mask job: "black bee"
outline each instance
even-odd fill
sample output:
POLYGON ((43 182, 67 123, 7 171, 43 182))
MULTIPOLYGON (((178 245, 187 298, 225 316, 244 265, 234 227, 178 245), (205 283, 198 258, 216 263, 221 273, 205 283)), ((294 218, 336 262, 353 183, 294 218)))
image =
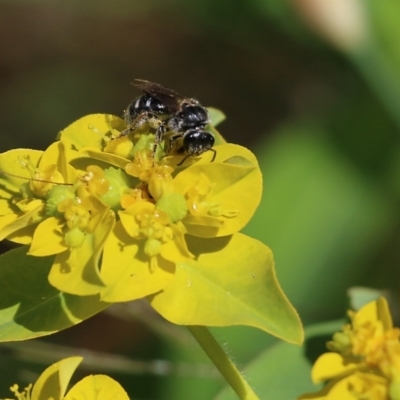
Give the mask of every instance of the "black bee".
POLYGON ((215 141, 214 137, 211 132, 205 131, 206 125, 210 122, 207 109, 200 104, 197 100, 191 98, 187 98, 159 84, 145 80, 135 79, 133 85, 145 94, 140 97, 131 103, 125 111, 124 116, 128 128, 119 135, 124 136, 146 124, 151 128, 156 130, 155 144, 154 153, 159 143, 163 140, 165 136, 169 136, 168 143, 167 153, 171 152, 175 147, 175 143, 178 139, 182 139, 182 143, 178 151, 187 155, 178 165, 181 165, 190 156, 197 156, 207 151, 211 151, 214 153, 212 161, 214 161, 217 152, 212 148, 215 141))

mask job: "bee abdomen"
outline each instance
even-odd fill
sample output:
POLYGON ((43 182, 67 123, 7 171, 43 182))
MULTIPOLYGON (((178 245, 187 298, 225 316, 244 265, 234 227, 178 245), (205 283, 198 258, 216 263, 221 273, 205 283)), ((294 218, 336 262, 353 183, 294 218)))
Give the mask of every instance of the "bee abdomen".
POLYGON ((143 95, 134 101, 130 103, 128 107, 125 112, 125 116, 132 120, 143 113, 146 112, 159 115, 164 114, 169 114, 170 110, 159 100, 155 98, 148 95, 143 95))

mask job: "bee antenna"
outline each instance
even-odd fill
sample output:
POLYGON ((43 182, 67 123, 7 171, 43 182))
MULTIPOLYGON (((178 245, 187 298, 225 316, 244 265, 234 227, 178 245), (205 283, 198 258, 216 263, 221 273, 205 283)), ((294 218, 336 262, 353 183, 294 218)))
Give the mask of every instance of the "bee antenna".
POLYGON ((191 155, 192 154, 187 154, 177 165, 177 167, 181 166, 191 155))
POLYGON ((4 174, 3 175, 17 178, 21 179, 25 179, 29 181, 34 181, 38 182, 54 184, 59 185, 73 186, 73 184, 72 183, 68 183, 54 182, 52 181, 35 178, 30 178, 22 177, 18 175, 10 173, 0 170, 0 174, 4 174))

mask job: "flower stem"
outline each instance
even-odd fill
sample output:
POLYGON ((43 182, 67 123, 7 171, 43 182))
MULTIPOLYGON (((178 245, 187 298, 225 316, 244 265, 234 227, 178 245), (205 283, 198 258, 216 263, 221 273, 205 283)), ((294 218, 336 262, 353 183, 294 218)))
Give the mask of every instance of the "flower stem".
POLYGON ((259 397, 255 393, 236 367, 232 361, 227 355, 206 327, 202 326, 187 326, 188 329, 223 376, 228 383, 242 400, 259 400, 259 397))

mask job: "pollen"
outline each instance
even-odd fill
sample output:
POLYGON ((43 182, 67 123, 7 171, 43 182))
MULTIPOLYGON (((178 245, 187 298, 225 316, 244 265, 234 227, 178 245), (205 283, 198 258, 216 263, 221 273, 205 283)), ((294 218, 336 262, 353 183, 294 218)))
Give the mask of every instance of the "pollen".
POLYGON ((153 171, 154 163, 151 152, 145 149, 137 151, 134 156, 133 161, 125 166, 125 172, 129 175, 137 178, 143 182, 148 182, 153 171))
POLYGON ((105 194, 109 189, 109 184, 104 175, 104 170, 98 166, 94 165, 87 166, 87 173, 81 177, 82 182, 84 182, 87 189, 90 193, 96 196, 100 196, 105 194))
POLYGON ((75 228, 84 229, 87 225, 89 221, 91 216, 90 211, 91 205, 89 205, 89 202, 83 201, 80 204, 79 198, 76 200, 67 199, 60 203, 58 207, 58 211, 64 213, 64 217, 66 222, 67 227, 71 230, 75 228))
POLYGON ((139 187, 131 189, 122 195, 120 200, 122 208, 125 209, 129 208, 131 206, 136 203, 141 202, 152 202, 152 200, 148 192, 147 187, 148 186, 144 187, 139 187))
POLYGON ((154 209, 154 212, 144 212, 137 215, 136 218, 139 226, 139 230, 140 234, 147 238, 154 239, 158 239, 164 241, 164 242, 170 240, 172 237, 172 232, 168 225, 170 221, 166 213, 160 210, 154 209))
POLYGON ((349 380, 349 391, 354 397, 354 399, 365 400, 387 400, 388 398, 387 382, 385 378, 371 373, 356 372, 349 380))
MULTIPOLYGON (((137 208, 134 217, 135 226, 130 227, 132 236, 138 239, 144 239, 145 241, 144 248, 145 254, 152 258, 160 254, 162 245, 174 239, 173 229, 170 226, 171 221, 167 214, 161 210, 157 209, 153 203, 144 202, 137 205, 137 208)), ((154 259, 150 264, 154 264, 154 259)))
POLYGON ((131 140, 130 140, 127 135, 122 137, 117 137, 112 140, 108 141, 108 142, 104 148, 104 152, 114 154, 121 157, 126 158, 128 158, 133 148, 133 144, 131 140))
POLYGON ((367 359, 369 358, 371 363, 374 363, 374 360, 377 356, 377 352, 379 352, 381 348, 384 337, 382 324, 377 322, 373 323, 369 321, 362 325, 354 328, 353 333, 351 340, 352 346, 352 351, 354 355, 358 355, 362 356, 367 359))
POLYGON ((174 189, 173 179, 172 175, 173 169, 171 166, 163 165, 156 165, 153 170, 149 180, 149 192, 154 199, 158 200, 162 197, 173 193, 174 189))

